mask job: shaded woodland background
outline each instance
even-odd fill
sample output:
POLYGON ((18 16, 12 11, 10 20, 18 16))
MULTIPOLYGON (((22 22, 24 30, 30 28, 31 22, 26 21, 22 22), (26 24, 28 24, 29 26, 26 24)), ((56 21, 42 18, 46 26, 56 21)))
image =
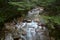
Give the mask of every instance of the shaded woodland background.
MULTIPOLYGON (((16 19, 18 17, 25 17, 27 14, 27 12, 36 6, 39 6, 44 7, 44 12, 40 15, 45 15, 41 17, 45 17, 44 18, 47 22, 46 21, 46 26, 49 30, 50 32, 50 36, 54 37, 56 40, 60 40, 60 0, 0 0, 0 30, 1 32, 4 27, 4 23, 9 22, 15 18, 16 19)), ((3 33, 2 31, 1 35, 3 33)))

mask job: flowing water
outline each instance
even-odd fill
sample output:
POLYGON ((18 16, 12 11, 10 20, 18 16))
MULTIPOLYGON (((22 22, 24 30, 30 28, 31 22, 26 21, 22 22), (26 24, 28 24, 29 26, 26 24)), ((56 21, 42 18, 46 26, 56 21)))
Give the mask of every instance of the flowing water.
MULTIPOLYGON (((25 22, 18 23, 17 22, 16 27, 18 31, 18 33, 17 32, 18 35, 19 36, 22 38, 24 39, 22 40, 49 40, 49 34, 48 29, 44 26, 42 27, 41 25, 42 23, 40 19, 41 19, 39 13, 42 13, 43 9, 39 7, 40 8, 31 9, 33 10, 28 11, 28 15, 27 16, 25 22), (25 34, 18 34, 19 33, 21 33, 21 31, 25 34), (39 25, 38 26, 38 24, 39 24, 39 25)), ((8 36, 6 39, 7 40, 8 36)), ((12 40, 14 39, 9 39, 12 40)), ((43 23, 44 23, 44 22, 43 21, 43 23)))
POLYGON ((42 27, 41 25, 43 23, 44 24, 44 22, 42 18, 40 18, 40 16, 39 13, 41 13, 44 10, 40 8, 32 9, 32 10, 28 11, 28 15, 27 15, 28 18, 27 18, 27 21, 30 21, 30 22, 26 22, 26 26, 25 27, 26 27, 26 32, 28 32, 26 33, 26 40, 49 40, 49 32, 48 32, 48 29, 45 26, 42 27), (40 24, 40 26, 38 24, 40 24), (40 23, 37 23, 40 22, 40 23), (41 19, 41 20, 40 20, 41 19), (43 28, 43 29, 42 29, 43 28))

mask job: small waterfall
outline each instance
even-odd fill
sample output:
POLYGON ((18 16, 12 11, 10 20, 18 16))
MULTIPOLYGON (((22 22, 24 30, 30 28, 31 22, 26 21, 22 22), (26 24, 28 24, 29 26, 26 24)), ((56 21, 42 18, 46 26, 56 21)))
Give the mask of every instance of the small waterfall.
MULTIPOLYGON (((49 35, 47 28, 44 25, 41 25, 44 24, 44 21, 41 21, 41 20, 44 20, 40 18, 40 16, 39 13, 42 13, 43 12, 43 8, 40 7, 33 9, 32 10, 28 11, 28 15, 27 15, 26 20, 23 20, 23 22, 17 23, 15 25, 16 30, 15 31, 17 33, 17 36, 20 38, 20 37, 23 38, 23 40, 49 40, 48 35, 49 35), (40 20, 41 19, 41 20, 40 20), (39 23, 40 22, 40 23, 39 23)), ((5 40, 8 40, 8 37, 7 36, 10 36, 10 35, 7 35, 5 40)), ((9 37, 10 38, 10 40, 13 40, 11 35, 11 37, 9 37)), ((14 31, 12 35, 14 35, 14 31)), ((13 30, 12 30, 13 31, 13 30)), ((15 35, 16 36, 16 35, 15 35)))
POLYGON ((49 35, 47 28, 45 26, 41 26, 42 24, 44 25, 44 20, 41 18, 40 17, 39 13, 40 13, 44 10, 42 9, 39 7, 40 8, 33 9, 30 11, 28 11, 28 18, 31 18, 27 20, 33 20, 29 23, 27 23, 28 27, 27 25, 27 38, 28 36, 27 40, 49 40, 48 34, 49 35), (38 22, 41 22, 40 25, 39 27, 38 25, 38 22), (40 21, 40 19, 41 19, 41 20, 40 21), (43 28, 43 29, 42 30, 42 28, 43 28))

